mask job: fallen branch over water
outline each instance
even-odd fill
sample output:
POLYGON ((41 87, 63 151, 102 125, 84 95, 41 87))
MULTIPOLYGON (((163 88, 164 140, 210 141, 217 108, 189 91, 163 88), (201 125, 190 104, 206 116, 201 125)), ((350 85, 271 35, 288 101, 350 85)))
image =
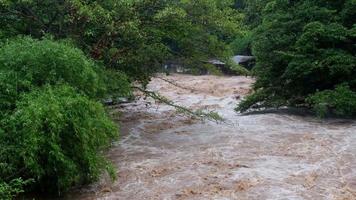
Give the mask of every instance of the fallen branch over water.
POLYGON ((171 80, 160 77, 155 77, 170 84, 176 87, 186 90, 193 91, 191 92, 197 91, 193 88, 190 88, 182 86, 175 82, 171 80))
POLYGON ((157 101, 173 107, 179 112, 190 116, 198 118, 202 120, 207 120, 212 121, 218 123, 218 122, 222 122, 226 121, 217 113, 212 111, 205 112, 207 111, 202 110, 198 110, 194 111, 188 108, 176 104, 172 101, 165 97, 155 92, 146 90, 140 87, 134 86, 133 85, 133 89, 136 89, 143 93, 147 96, 152 98, 157 101))

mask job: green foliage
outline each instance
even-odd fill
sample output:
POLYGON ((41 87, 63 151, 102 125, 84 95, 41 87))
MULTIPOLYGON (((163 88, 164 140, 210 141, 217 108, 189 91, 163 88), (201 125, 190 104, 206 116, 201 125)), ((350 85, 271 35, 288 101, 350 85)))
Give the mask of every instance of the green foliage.
POLYGON ((26 191, 39 190, 51 193, 61 194, 72 186, 84 184, 97 179, 104 168, 109 174, 114 175, 113 168, 102 156, 102 152, 117 136, 117 128, 107 115, 102 105, 96 102, 99 98, 108 95, 127 96, 131 93, 129 80, 123 73, 106 71, 85 56, 83 52, 67 44, 54 42, 48 39, 38 40, 27 38, 14 38, 5 42, 0 49, 0 108, 0 147, 0 192, 2 199, 10 198, 23 191, 23 186, 26 191), (30 185, 28 180, 33 180, 30 185))
POLYGON ((129 79, 125 73, 118 71, 110 69, 104 70, 101 69, 97 72, 105 84, 106 88, 105 93, 105 97, 131 97, 133 96, 131 86, 129 79))
POLYGON ((230 45, 235 55, 251 55, 251 49, 253 37, 252 36, 252 32, 247 32, 246 34, 238 36, 230 45))
MULTIPOLYGON (((241 111, 245 110, 250 106, 258 104, 262 106, 268 107, 276 105, 297 106, 306 106, 306 98, 320 92, 332 90, 338 85, 345 83, 349 86, 350 92, 355 92, 356 86, 356 80, 354 74, 356 74, 355 41, 354 28, 347 19, 350 19, 350 14, 352 14, 350 7, 354 8, 356 5, 355 1, 351 0, 339 1, 335 2, 302 0, 297 1, 281 0, 274 0, 267 4, 262 13, 262 23, 254 30, 253 45, 253 53, 257 60, 257 62, 254 72, 257 78, 254 88, 259 93, 269 94, 257 97, 261 98, 249 98, 240 105, 241 111)), ((327 104, 337 106, 331 100, 327 104)), ((349 115, 345 111, 337 113, 342 114, 349 115)), ((349 105, 344 102, 345 106, 349 105)), ((338 112, 337 109, 332 111, 338 112)))
POLYGON ((26 184, 27 185, 33 181, 29 180, 25 181, 20 178, 19 178, 11 180, 9 183, 8 183, 0 181, 0 199, 5 200, 9 200, 13 199, 19 194, 24 192, 23 188, 26 184))
POLYGON ((307 100, 313 107, 316 112, 318 116, 323 117, 327 114, 332 110, 336 114, 340 116, 352 116, 356 114, 356 92, 352 91, 349 86, 345 85, 339 85, 333 90, 325 90, 321 92, 318 92, 310 96, 307 100))
POLYGON ((243 15, 242 21, 242 25, 240 25, 240 29, 241 29, 240 33, 236 35, 235 39, 230 43, 230 44, 235 56, 236 54, 243 55, 252 55, 252 43, 254 39, 254 32, 256 27, 262 23, 262 16, 265 6, 273 0, 235 0, 235 8, 239 10, 243 15))
POLYGON ((231 69, 233 73, 234 71, 234 74, 243 75, 248 76, 246 75, 250 75, 250 71, 244 67, 240 65, 235 63, 233 60, 229 59, 228 58, 225 62, 225 66, 230 69, 231 69))
MULTIPOLYGON (((107 0, 103 1, 83 0, 63 0, 59 1, 47 0, 0 0, 0 70, 0 144, 2 148, 0 156, 0 177, 1 187, 11 186, 10 181, 19 178, 35 180, 32 187, 26 186, 26 190, 39 189, 60 193, 72 186, 85 183, 97 179, 101 169, 106 168, 110 174, 114 174, 112 168, 101 156, 102 151, 116 135, 117 130, 107 117, 101 105, 95 102, 103 97, 119 97, 132 95, 130 83, 137 81, 145 85, 153 74, 168 60, 177 60, 194 69, 200 70, 209 58, 230 58, 231 50, 227 44, 232 42, 240 32, 239 28, 242 15, 232 7, 233 0, 180 0, 176 1, 158 0, 107 0), (87 59, 89 55, 93 60, 87 59)), ((14 191, 6 195, 12 195, 20 191, 13 187, 14 191)), ((219 117, 212 113, 214 119, 219 117)))
POLYGON ((0 142, 3 149, 0 158, 1 167, 0 177, 7 177, 12 176, 16 177, 30 178, 34 179, 34 187, 47 192, 56 192, 59 194, 74 185, 78 185, 95 180, 99 177, 101 170, 106 168, 107 162, 102 155, 102 150, 109 146, 111 140, 117 137, 117 129, 113 122, 109 119, 102 105, 93 101, 77 93, 76 90, 68 86, 46 86, 42 88, 23 95, 16 105, 17 108, 10 118, 2 120, 6 131, 0 135, 0 142))
POLYGON ((237 2, 237 4, 244 14, 244 24, 251 28, 252 29, 260 25, 261 22, 262 24, 263 18, 263 11, 265 7, 268 3, 272 1, 273 0, 236 0, 237 2))
POLYGON ((105 84, 97 74, 95 70, 99 70, 93 61, 87 59, 85 55, 79 50, 61 43, 57 43, 47 39, 39 41, 28 38, 16 38, 5 43, 0 49, 0 88, 2 88, 0 95, 1 102, 0 104, 2 109, 6 108, 13 107, 19 94, 29 91, 35 88, 48 84, 52 85, 64 83, 68 84, 77 89, 81 92, 93 98, 101 96, 105 90, 105 84))
POLYGON ((241 14, 231 7, 234 2, 230 0, 186 0, 182 1, 148 0, 119 1, 113 0, 100 1, 82 0, 67 0, 61 1, 45 0, 41 1, 33 0, 25 1, 1 1, 0 6, 0 30, 2 37, 8 37, 20 34, 29 35, 36 38, 41 38, 46 35, 53 35, 55 39, 70 39, 86 53, 95 59, 104 61, 105 66, 126 73, 131 80, 138 80, 146 84, 151 75, 159 69, 166 60, 176 59, 184 61, 187 66, 200 66, 210 58, 221 58, 230 53, 227 44, 234 40, 235 36, 239 31, 239 23, 242 19, 241 14))
POLYGON ((246 97, 238 106, 235 110, 238 111, 244 112, 248 110, 249 108, 254 107, 255 107, 257 103, 255 102, 261 102, 268 97, 268 93, 262 90, 257 90, 259 91, 256 91, 252 94, 246 97))
POLYGON ((208 73, 208 74, 217 75, 217 76, 222 75, 222 73, 220 69, 214 65, 208 63, 202 66, 205 67, 202 69, 206 69, 208 73))

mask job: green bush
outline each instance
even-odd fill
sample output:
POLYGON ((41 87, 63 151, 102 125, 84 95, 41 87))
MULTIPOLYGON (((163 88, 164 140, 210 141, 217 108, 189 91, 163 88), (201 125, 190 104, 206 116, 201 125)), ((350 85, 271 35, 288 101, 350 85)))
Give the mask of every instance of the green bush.
POLYGON ((24 192, 23 187, 31 182, 31 181, 32 180, 24 181, 20 178, 19 178, 9 181, 9 183, 1 181, 0 182, 0 199, 5 200, 9 200, 13 199, 19 194, 24 192))
POLYGON ((30 91, 34 88, 48 84, 52 85, 65 83, 79 90, 78 91, 91 97, 95 97, 102 96, 105 90, 105 85, 96 72, 98 66, 84 55, 82 51, 73 47, 46 39, 41 41, 31 39, 32 38, 16 38, 5 43, 0 49, 0 101, 0 109, 12 108, 19 94, 30 91))
POLYGON ((250 71, 244 67, 236 63, 231 59, 229 59, 225 61, 226 67, 230 69, 230 70, 236 74, 241 75, 250 75, 250 71))
POLYGON ((241 33, 239 37, 238 35, 237 37, 230 45, 235 55, 251 55, 252 39, 253 39, 252 34, 252 32, 249 32, 243 35, 241 33))
POLYGON ((351 91, 349 86, 345 85, 339 85, 333 90, 327 90, 316 93, 310 96, 307 100, 313 107, 316 112, 320 117, 324 117, 327 113, 332 112, 338 115, 343 116, 351 116, 356 114, 356 92, 351 91))
POLYGON ((89 182, 97 179, 103 169, 109 166, 107 162, 102 155, 102 150, 109 146, 112 139, 116 138, 118 132, 116 127, 113 122, 109 119, 102 105, 91 100, 84 96, 77 93, 76 90, 69 86, 64 85, 62 86, 46 86, 42 88, 23 95, 16 105, 17 108, 10 118, 3 121, 5 131, 0 134, 0 144, 2 151, 0 158, 1 169, 0 173, 1 177, 15 176, 14 178, 34 179, 33 189, 39 189, 43 191, 60 194, 68 189, 72 186, 89 182))
POLYGON ((102 78, 106 86, 106 93, 105 97, 132 97, 132 91, 130 82, 128 77, 122 72, 114 70, 101 70, 101 72, 98 72, 102 78))
POLYGON ((107 115, 102 105, 96 101, 108 95, 108 93, 118 96, 126 96, 131 94, 129 81, 125 74, 105 70, 86 57, 81 51, 70 45, 49 40, 36 40, 29 38, 16 38, 6 41, 0 48, 0 185, 0 199, 9 199, 23 191, 39 190, 44 192, 60 194, 73 186, 87 183, 97 179, 103 169, 105 169, 114 176, 111 164, 104 159, 102 152, 118 134, 117 128, 107 115))

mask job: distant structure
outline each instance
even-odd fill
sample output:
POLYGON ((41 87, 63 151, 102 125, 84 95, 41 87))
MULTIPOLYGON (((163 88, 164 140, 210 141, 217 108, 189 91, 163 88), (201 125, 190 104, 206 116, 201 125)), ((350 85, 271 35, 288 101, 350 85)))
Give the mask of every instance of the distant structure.
POLYGON ((174 61, 170 60, 172 61, 168 61, 164 64, 163 68, 164 72, 169 73, 184 73, 187 71, 184 69, 184 65, 180 62, 178 61, 174 61))
POLYGON ((217 66, 220 65, 225 65, 225 63, 219 60, 215 59, 211 59, 207 62, 209 63, 217 66))
MULTIPOLYGON (((253 66, 255 63, 255 59, 253 56, 237 55, 236 55, 231 58, 236 64, 237 64, 241 65, 250 70, 253 66)), ((211 59, 207 62, 216 66, 225 66, 225 63, 219 60, 215 59, 211 59)))
POLYGON ((237 55, 233 57, 232 56, 232 60, 237 64, 245 64, 252 61, 254 62, 255 61, 255 57, 251 56, 247 56, 237 55))
POLYGON ((254 67, 256 62, 255 57, 251 56, 237 55, 233 57, 232 60, 236 63, 244 67, 249 70, 250 70, 254 67))
MULTIPOLYGON (((170 73, 189 73, 189 69, 188 71, 181 62, 177 61, 167 61, 163 66, 165 72, 170 73)), ((231 58, 233 62, 242 66, 248 69, 249 70, 251 70, 255 64, 255 58, 252 56, 238 55, 236 55, 231 58)), ((225 65, 227 64, 217 59, 210 59, 205 63, 209 63, 219 68, 223 73, 228 74, 233 74, 234 72, 225 65)), ((201 70, 201 74, 205 74, 209 72, 205 70, 201 70)))
MULTIPOLYGON (((255 58, 252 56, 236 55, 231 58, 234 63, 242 66, 249 70, 251 70, 255 64, 255 58)), ((216 59, 211 59, 207 62, 214 65, 221 70, 224 74, 233 75, 236 73, 230 68, 226 66, 226 63, 216 59)))

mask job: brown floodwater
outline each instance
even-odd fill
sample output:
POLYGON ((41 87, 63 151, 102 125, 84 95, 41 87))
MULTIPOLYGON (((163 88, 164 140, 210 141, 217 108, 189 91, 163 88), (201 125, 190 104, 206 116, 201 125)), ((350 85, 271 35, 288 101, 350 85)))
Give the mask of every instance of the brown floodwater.
POLYGON ((241 99, 249 93, 253 79, 239 76, 231 77, 175 75, 164 77, 180 87, 158 78, 154 78, 148 88, 167 97, 176 103, 194 109, 203 109, 218 112, 226 121, 222 123, 197 120, 177 113, 172 107, 144 98, 122 106, 113 107, 112 112, 121 112, 121 138, 108 153, 109 158, 117 169, 117 181, 111 182, 104 174, 101 181, 69 193, 67 199, 83 200, 100 199, 140 200, 147 199, 167 200, 174 199, 212 199, 223 200, 227 199, 250 200, 356 200, 356 122, 349 120, 333 119, 321 120, 307 115, 303 116, 284 113, 270 113, 243 115, 234 112, 234 108, 241 99))

